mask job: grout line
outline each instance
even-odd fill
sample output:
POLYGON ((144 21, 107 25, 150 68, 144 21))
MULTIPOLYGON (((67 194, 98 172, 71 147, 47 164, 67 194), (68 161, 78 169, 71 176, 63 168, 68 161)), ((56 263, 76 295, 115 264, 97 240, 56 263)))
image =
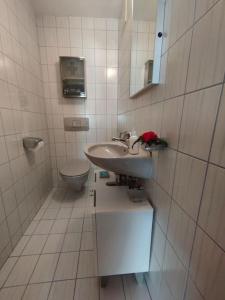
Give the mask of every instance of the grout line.
POLYGON ((80 244, 78 258, 77 267, 75 279, 74 289, 73 293, 73 297, 75 297, 75 295, 77 284, 78 272, 80 259, 81 245, 82 235, 83 231, 84 219, 83 217, 82 230, 80 242, 80 244))
MULTIPOLYGON (((77 278, 73 279, 75 278, 67 279, 60 279, 49 281, 44 281, 33 283, 27 284, 29 285, 24 284, 14 285, 0 288, 0 291, 7 288, 8 289, 16 287, 24 286, 35 285, 47 283, 52 283, 52 284, 54 283, 68 281, 77 281, 75 280, 80 279, 84 280, 82 279, 98 278, 97 276, 96 276, 86 276, 88 277, 77 278)), ((25 290, 26 292, 26 287, 25 290)), ((50 288, 51 290, 51 287, 50 288)))

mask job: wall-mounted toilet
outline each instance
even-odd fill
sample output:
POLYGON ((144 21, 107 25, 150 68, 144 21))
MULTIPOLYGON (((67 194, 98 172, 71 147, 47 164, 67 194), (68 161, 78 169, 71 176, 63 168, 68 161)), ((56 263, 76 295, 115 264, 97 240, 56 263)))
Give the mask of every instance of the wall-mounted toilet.
POLYGON ((60 170, 60 174, 64 182, 65 182, 72 188, 77 191, 81 191, 86 181, 87 181, 90 169, 90 164, 88 161, 80 159, 75 159, 71 161, 70 161, 60 170))

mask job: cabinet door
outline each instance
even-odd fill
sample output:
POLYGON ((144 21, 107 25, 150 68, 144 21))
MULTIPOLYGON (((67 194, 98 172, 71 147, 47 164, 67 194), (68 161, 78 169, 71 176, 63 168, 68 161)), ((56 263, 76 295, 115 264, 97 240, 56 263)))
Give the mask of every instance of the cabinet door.
POLYGON ((130 211, 124 212, 98 213, 96 214, 97 228, 97 242, 98 254, 99 276, 103 276, 134 273, 144 272, 148 272, 149 268, 150 250, 152 223, 152 212, 148 211, 140 211, 136 212, 130 211))

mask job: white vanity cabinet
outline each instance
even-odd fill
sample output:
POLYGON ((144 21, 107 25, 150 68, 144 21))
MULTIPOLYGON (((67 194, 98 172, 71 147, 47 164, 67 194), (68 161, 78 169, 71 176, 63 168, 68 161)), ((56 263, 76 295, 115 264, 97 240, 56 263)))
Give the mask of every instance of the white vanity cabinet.
POLYGON ((98 275, 103 277, 111 275, 148 272, 149 268, 151 238, 153 215, 153 209, 147 200, 137 203, 131 202, 127 193, 128 188, 126 187, 117 186, 109 187, 104 184, 106 180, 98 179, 94 187, 96 194, 95 208, 96 216, 97 240, 98 264, 98 275))

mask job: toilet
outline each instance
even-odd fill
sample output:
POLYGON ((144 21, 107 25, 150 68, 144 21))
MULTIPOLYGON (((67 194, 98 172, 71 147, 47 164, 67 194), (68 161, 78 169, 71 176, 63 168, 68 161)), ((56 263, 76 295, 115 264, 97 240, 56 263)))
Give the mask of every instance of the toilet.
POLYGON ((90 164, 88 161, 80 159, 75 159, 73 160, 68 162, 59 172, 64 182, 65 182, 73 189, 77 191, 81 191, 86 181, 87 181, 90 169, 90 164))

